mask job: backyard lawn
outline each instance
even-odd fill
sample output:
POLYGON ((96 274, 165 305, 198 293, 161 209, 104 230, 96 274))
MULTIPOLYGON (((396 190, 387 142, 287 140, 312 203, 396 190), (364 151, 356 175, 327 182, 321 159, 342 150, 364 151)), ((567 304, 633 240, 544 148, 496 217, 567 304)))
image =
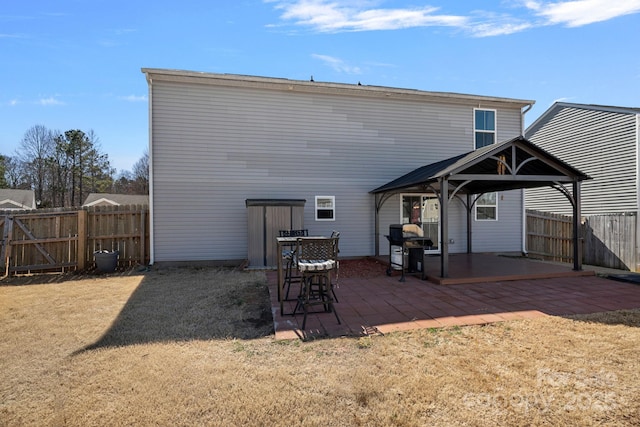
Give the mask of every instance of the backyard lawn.
POLYGON ((614 312, 588 316, 550 317, 473 326, 310 341, 275 341, 264 273, 204 268, 151 269, 102 275, 46 275, 0 280, 0 426, 46 425, 61 426, 122 425, 315 426, 582 425, 640 426, 640 310, 614 312))

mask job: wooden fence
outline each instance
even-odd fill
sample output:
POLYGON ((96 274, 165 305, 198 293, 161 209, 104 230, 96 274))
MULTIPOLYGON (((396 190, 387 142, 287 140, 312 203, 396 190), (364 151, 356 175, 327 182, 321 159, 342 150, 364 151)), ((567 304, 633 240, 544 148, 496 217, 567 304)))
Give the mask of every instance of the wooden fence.
POLYGON ((58 209, 29 211, 0 211, 0 230, 2 230, 2 241, 0 249, 0 264, 5 275, 19 273, 54 271, 83 270, 95 266, 93 253, 100 250, 118 251, 118 266, 123 267, 137 265, 146 265, 149 261, 149 223, 148 206, 112 206, 84 208, 77 210, 62 210, 58 209))
MULTIPOLYGON (((585 264, 632 271, 638 271, 637 226, 637 215, 633 213, 622 213, 618 214, 583 216, 581 223, 581 244, 582 262, 585 264)), ((530 255, 547 260, 566 262, 573 262, 573 244, 572 217, 531 210, 527 210, 527 250, 530 255)))
POLYGON ((531 255, 547 260, 563 262, 572 262, 573 258, 573 248, 572 217, 556 214, 527 210, 526 221, 527 243, 527 252, 531 255))
MULTIPOLYGON (((79 270, 89 269, 95 266, 93 253, 100 250, 118 251, 118 266, 123 267, 149 264, 149 216, 148 206, 116 206, 112 207, 95 207, 71 210, 0 211, 0 228, 2 235, 0 250, 0 275, 35 272, 79 270)), ((581 232, 583 263, 638 272, 637 226, 637 214, 613 214, 583 217, 581 232)), ((527 250, 530 255, 552 261, 573 262, 572 217, 527 210, 527 250)))
POLYGON ((624 270, 638 271, 637 233, 637 214, 611 214, 609 215, 597 215, 586 217, 583 226, 584 247, 583 260, 585 264, 597 265, 624 270))

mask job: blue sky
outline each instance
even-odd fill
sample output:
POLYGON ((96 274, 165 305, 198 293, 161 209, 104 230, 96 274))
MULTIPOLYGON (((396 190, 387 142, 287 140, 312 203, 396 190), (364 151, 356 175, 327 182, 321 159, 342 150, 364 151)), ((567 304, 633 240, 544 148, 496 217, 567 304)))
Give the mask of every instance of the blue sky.
POLYGON ((26 130, 39 124, 53 130, 93 130, 117 170, 130 170, 148 145, 148 88, 140 68, 164 68, 309 80, 363 84, 536 100, 536 104, 525 118, 529 125, 555 101, 640 107, 640 0, 509 1, 381 0, 195 0, 146 2, 133 0, 39 0, 3 1, 0 13, 0 154, 13 155, 26 130))

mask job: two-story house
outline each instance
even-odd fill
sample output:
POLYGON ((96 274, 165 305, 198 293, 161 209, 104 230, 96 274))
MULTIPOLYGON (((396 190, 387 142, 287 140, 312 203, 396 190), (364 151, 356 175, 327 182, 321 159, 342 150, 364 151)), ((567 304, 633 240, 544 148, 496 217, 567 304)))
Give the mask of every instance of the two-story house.
MULTIPOLYGON (((287 207, 287 200, 302 215, 296 226, 308 229, 310 234, 329 235, 334 230, 341 231, 340 256, 351 257, 389 253, 384 235, 390 224, 417 222, 434 241, 431 253, 467 251, 472 238, 474 252, 522 252, 524 248, 524 187, 544 184, 527 177, 477 193, 471 210, 456 198, 447 204, 447 241, 442 241, 441 210, 437 186, 393 186, 394 191, 384 193, 384 204, 380 199, 386 184, 425 165, 445 161, 446 166, 456 167, 454 160, 463 157, 472 163, 480 160, 463 154, 522 136, 524 127, 524 115, 534 101, 528 100, 361 85, 158 69, 143 69, 149 86, 152 262, 175 261, 239 261, 247 258, 248 242, 252 239, 247 210, 263 201, 287 207), (473 233, 468 233, 472 221, 473 233)), ((491 167, 485 173, 506 175, 495 178, 502 183, 517 173, 515 153, 535 152, 523 139, 505 148, 507 156, 483 150, 491 167)), ((273 229, 257 237, 272 246, 273 229)))

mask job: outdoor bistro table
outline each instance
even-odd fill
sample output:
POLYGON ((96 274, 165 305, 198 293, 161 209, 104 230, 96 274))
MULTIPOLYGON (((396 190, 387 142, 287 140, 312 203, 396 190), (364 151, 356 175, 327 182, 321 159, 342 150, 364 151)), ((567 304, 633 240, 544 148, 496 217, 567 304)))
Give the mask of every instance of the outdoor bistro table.
POLYGON ((276 253, 277 255, 277 295, 280 306, 280 314, 284 315, 283 308, 284 310, 284 285, 283 260, 282 251, 284 247, 292 247, 292 251, 296 249, 298 239, 328 239, 324 236, 306 236, 304 237, 276 237, 277 249, 276 253))
POLYGON ((296 247, 298 237, 276 237, 277 249, 276 253, 277 255, 277 295, 280 306, 280 314, 283 315, 284 300, 283 296, 284 286, 283 261, 282 251, 284 247, 296 247))

